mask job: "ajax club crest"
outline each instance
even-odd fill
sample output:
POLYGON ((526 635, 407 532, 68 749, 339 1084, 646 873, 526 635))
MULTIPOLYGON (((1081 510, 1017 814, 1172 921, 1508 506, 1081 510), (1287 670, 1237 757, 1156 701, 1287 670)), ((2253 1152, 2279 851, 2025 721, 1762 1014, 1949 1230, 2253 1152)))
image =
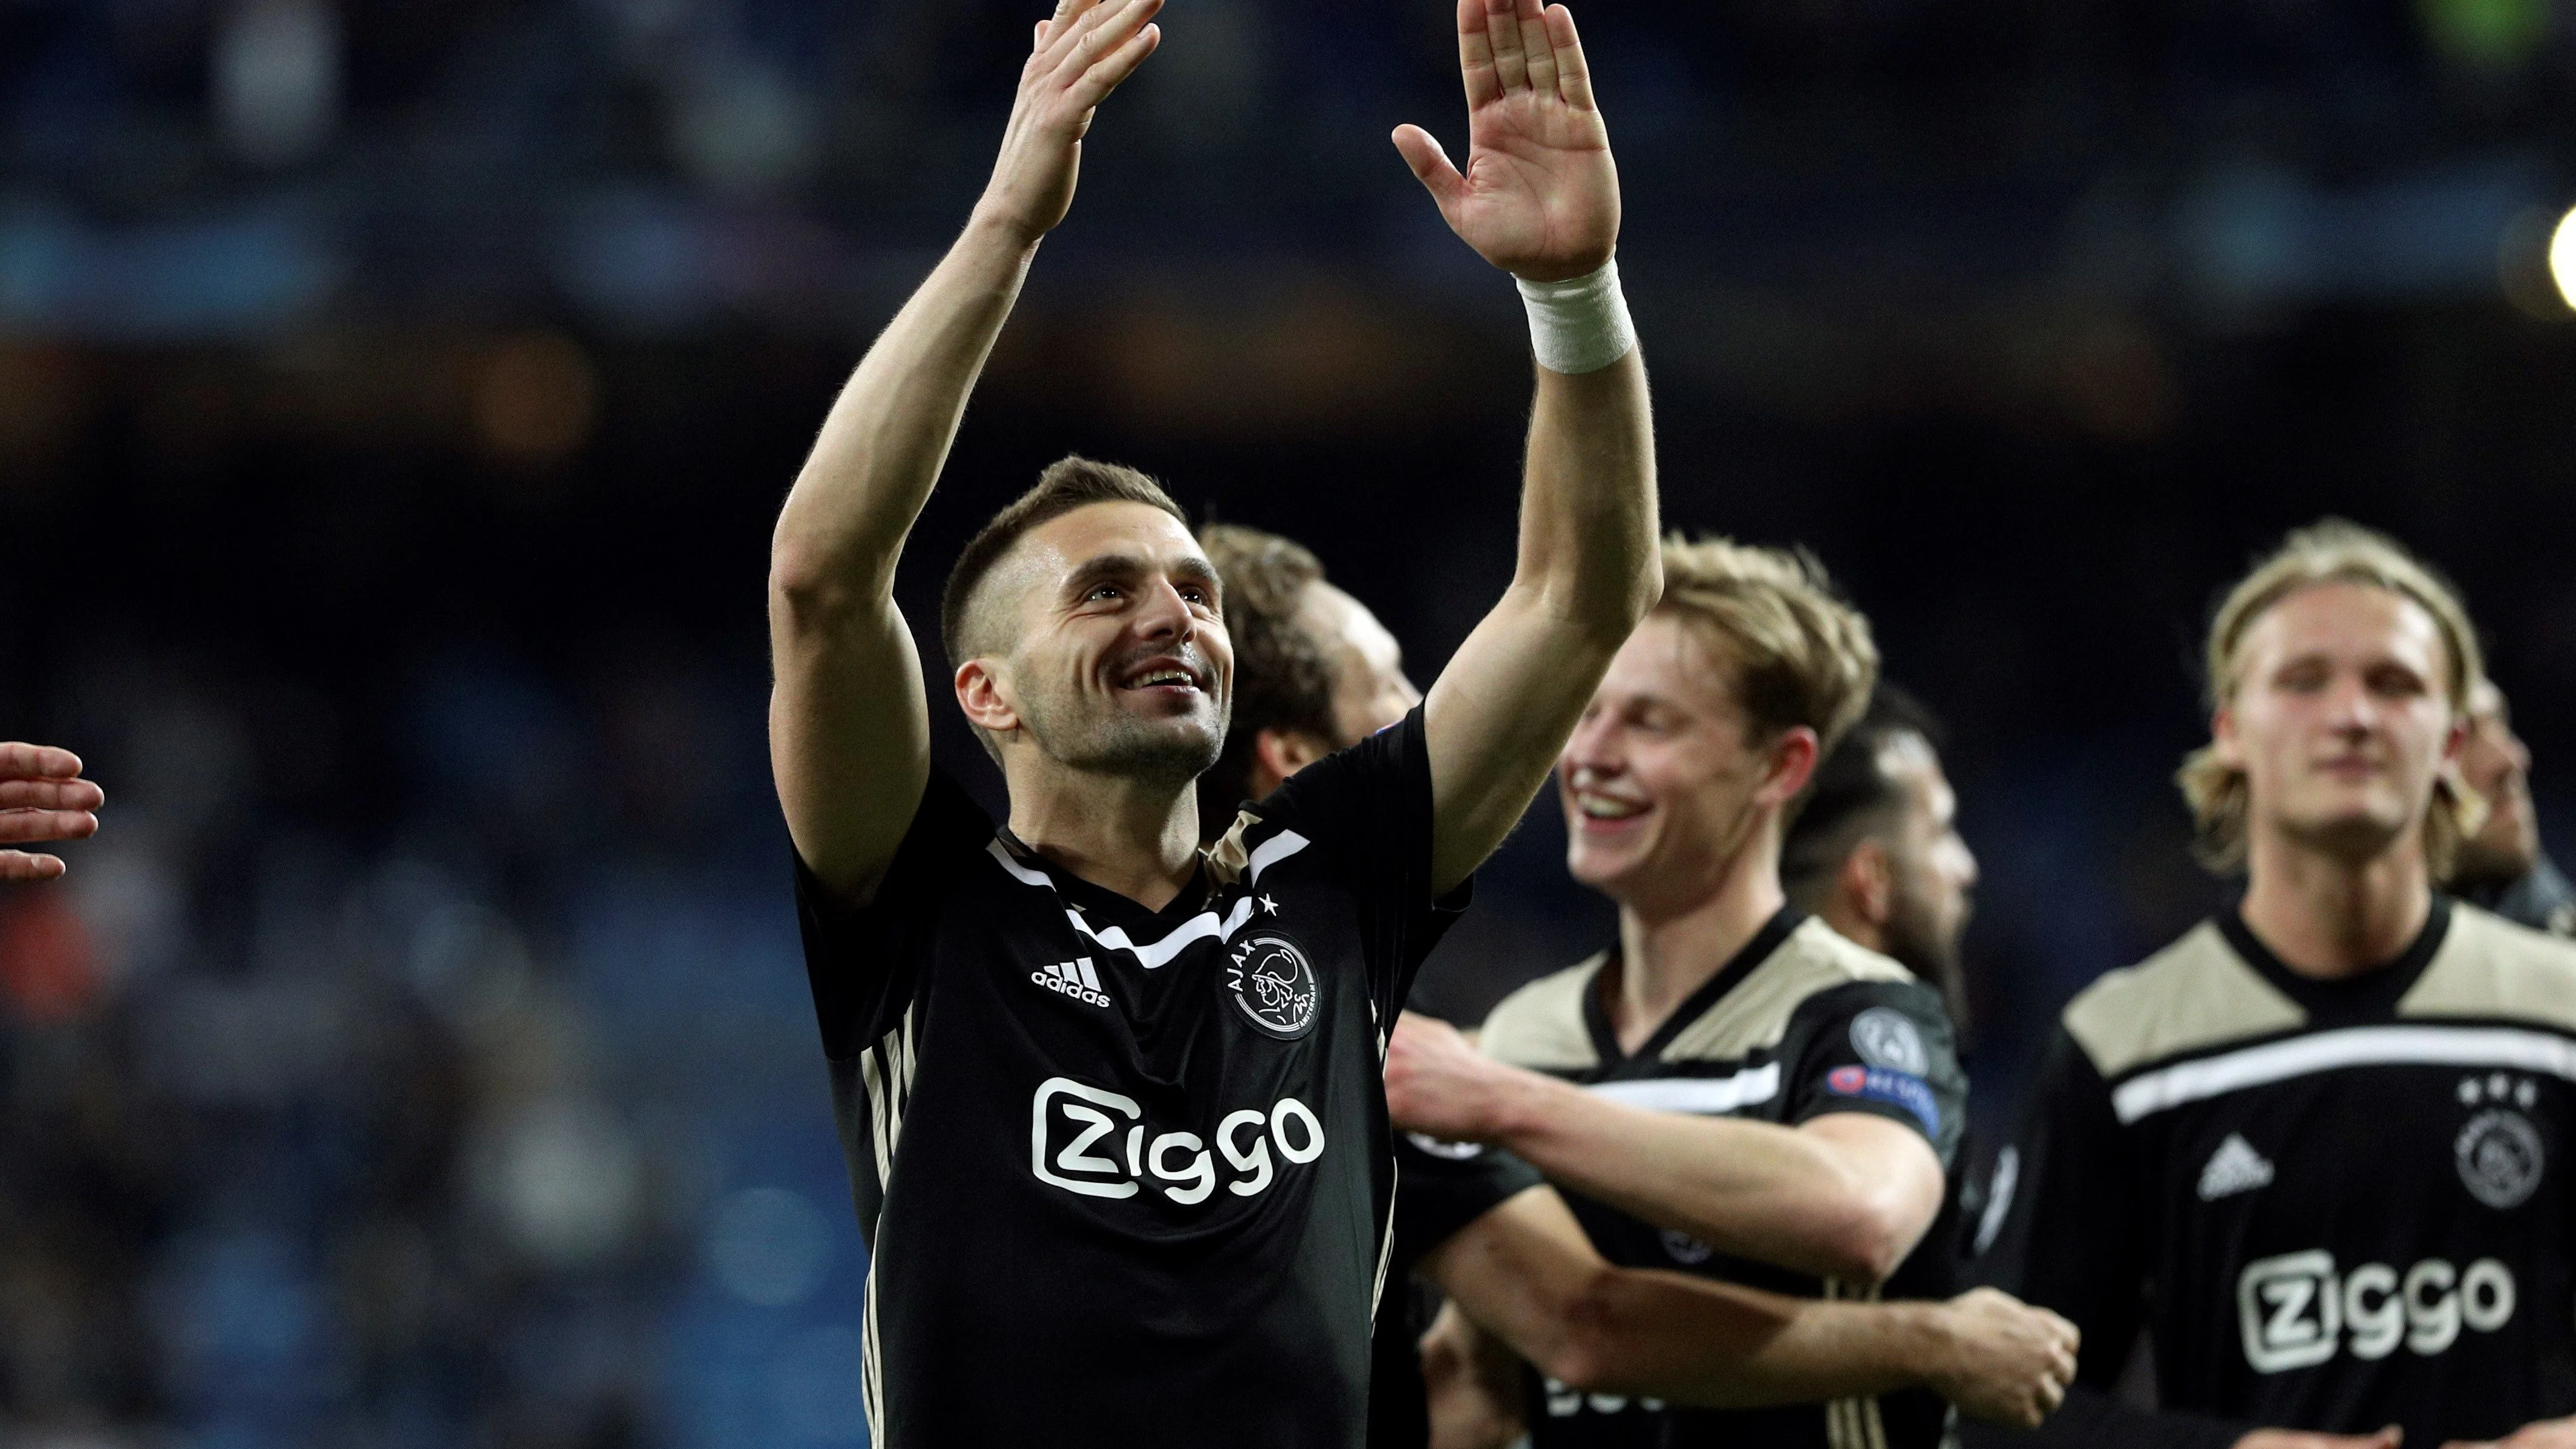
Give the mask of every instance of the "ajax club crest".
POLYGON ((1291 1040, 1307 1034, 1314 1024, 1319 998, 1318 981, 1304 951, 1285 935, 1272 929, 1252 932, 1234 944, 1226 955, 1225 986, 1246 1019, 1267 1035, 1291 1040))
POLYGON ((2455 1155, 2462 1182, 2474 1198, 2492 1209, 2505 1210, 2517 1207, 2532 1196, 2544 1172, 2544 1151, 2539 1133, 2523 1115, 2510 1109, 2489 1109, 2472 1117, 2455 1139, 2455 1155))

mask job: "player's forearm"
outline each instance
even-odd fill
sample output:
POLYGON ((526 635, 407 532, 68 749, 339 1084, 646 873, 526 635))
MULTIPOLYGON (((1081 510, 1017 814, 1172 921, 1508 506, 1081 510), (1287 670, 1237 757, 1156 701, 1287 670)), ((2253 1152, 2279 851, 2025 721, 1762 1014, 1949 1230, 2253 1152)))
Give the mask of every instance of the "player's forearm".
POLYGON ((1612 1271, 1605 1274, 1576 1310, 1576 1322, 1584 1331, 1558 1378, 1585 1391, 1647 1395, 1699 1408, 1752 1408, 1878 1394, 1931 1382, 1950 1343, 1941 1304, 1858 1305, 1807 1300, 1661 1271, 1612 1271))
POLYGON ((1809 1134, 1772 1124, 1647 1111, 1615 1103, 1536 1073, 1518 1074, 1497 1108, 1502 1129, 1496 1140, 1556 1182, 1647 1221, 1691 1234, 1727 1254, 1852 1283, 1877 1281, 1893 1270, 1921 1229, 1908 1233, 1884 1185, 1868 1181, 1830 1147, 1809 1134))
POLYGON ((1565 375, 1540 367, 1528 443, 1514 591, 1533 600, 1550 620, 1602 637, 1614 651, 1661 594, 1656 481, 1649 394, 1641 355, 1633 347, 1615 363, 1588 373, 1565 375))
POLYGON ((1025 223, 981 205, 955 244, 869 350, 838 397, 780 515, 773 541, 773 598, 791 614, 841 601, 887 597, 901 545, 939 475, 977 378, 1017 297, 1038 242, 1025 223))

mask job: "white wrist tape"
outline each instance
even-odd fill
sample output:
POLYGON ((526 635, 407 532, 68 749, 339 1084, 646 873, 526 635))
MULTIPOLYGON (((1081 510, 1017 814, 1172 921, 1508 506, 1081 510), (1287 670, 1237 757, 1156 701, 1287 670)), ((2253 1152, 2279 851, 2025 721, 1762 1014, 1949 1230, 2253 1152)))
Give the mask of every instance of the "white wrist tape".
POLYGON ((1620 289, 1615 259, 1587 276, 1560 281, 1536 282, 1516 279, 1528 316, 1536 362, 1551 371, 1568 375, 1590 373, 1612 365, 1636 346, 1632 322, 1620 289))

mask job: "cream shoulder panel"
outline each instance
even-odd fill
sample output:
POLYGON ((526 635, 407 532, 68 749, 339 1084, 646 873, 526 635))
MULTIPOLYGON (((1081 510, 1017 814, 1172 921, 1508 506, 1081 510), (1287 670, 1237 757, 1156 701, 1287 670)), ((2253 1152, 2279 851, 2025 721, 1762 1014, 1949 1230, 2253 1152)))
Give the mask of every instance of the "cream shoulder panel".
POLYGON ((2109 971, 2068 1005, 2062 1020, 2105 1079, 2163 1059, 2230 1041, 2295 1029, 2307 1020, 2304 1010, 2265 980, 2233 950, 2215 924, 2206 921, 2138 966, 2109 971))
POLYGON ((1515 1065, 1541 1071, 1584 1071, 1600 1064, 1585 1021, 1584 1001, 1607 957, 1606 952, 1527 984, 1506 997, 1489 1014, 1480 1033, 1480 1046, 1487 1054, 1515 1065))
POLYGON ((2422 977, 2399 1004, 2397 1014, 2407 1017, 2466 1017, 2525 1021, 2576 1033, 2576 943, 2534 931, 2477 908, 2454 901, 2447 937, 2422 977))
POLYGON ((1812 916, 1803 922, 1708 1013, 1681 1031, 1660 1055, 1665 1061, 1738 1059, 1756 1050, 1778 1045, 1797 1007, 1816 992, 1859 981, 1912 981, 1911 973, 1894 961, 1851 942, 1812 916))

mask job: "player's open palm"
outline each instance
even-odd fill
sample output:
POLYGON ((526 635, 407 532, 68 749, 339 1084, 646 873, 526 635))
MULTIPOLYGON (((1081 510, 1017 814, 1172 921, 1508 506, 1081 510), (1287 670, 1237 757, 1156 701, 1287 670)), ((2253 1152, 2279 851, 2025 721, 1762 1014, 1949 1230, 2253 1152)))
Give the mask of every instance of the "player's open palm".
POLYGON ((2034 1429, 2058 1407, 2075 1373, 2080 1334, 2073 1324, 2053 1312, 2027 1305, 1994 1289, 1979 1287, 1944 1304, 1951 1325, 1952 1360, 1933 1381, 1931 1386, 1969 1418, 1990 1423, 2034 1429))
POLYGON ((1621 218, 1616 170, 1572 17, 1564 4, 1541 6, 1540 0, 1458 0, 1461 64, 1469 110, 1469 156, 1463 173, 1424 128, 1406 124, 1394 132, 1395 144, 1458 235, 1489 262, 1527 281, 1553 281, 1582 276, 1599 269, 1613 254, 1621 218))
MULTIPOLYGON (((95 833, 98 823, 95 812, 104 802, 103 792, 96 784, 79 778, 83 762, 68 750, 20 743, 0 743, 0 846, 85 838, 95 833)), ((52 855, 0 848, 0 881, 48 880, 64 874, 64 862, 52 855)))
POLYGON ((1061 222, 1069 209, 1078 176, 1081 144, 1097 107, 1159 45, 1159 27, 1150 23, 1163 0, 1060 0, 1053 17, 1037 23, 1032 53, 1024 67, 995 169, 979 211, 1018 230, 1031 242, 1061 222))

